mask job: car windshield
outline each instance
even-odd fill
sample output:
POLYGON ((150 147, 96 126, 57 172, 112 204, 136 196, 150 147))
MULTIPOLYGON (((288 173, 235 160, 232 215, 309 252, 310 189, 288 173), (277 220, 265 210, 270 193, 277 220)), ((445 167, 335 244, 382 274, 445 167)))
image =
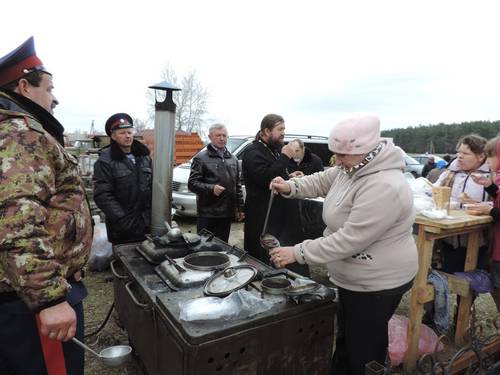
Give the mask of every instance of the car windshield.
POLYGON ((234 153, 234 152, 239 146, 245 142, 245 139, 239 138, 228 138, 226 146, 229 152, 234 153))

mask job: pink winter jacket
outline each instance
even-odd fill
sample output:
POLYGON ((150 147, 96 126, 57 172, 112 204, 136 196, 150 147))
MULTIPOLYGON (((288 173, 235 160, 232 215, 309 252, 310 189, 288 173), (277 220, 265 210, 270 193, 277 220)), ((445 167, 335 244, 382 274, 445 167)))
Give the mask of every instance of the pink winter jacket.
POLYGON ((402 172, 404 163, 401 152, 390 141, 384 141, 384 147, 367 165, 358 170, 351 176, 336 167, 308 176, 287 181, 292 191, 287 197, 299 198, 310 197, 324 197, 323 220, 327 226, 322 237, 295 245, 294 249, 296 258, 301 263, 316 264, 327 264, 331 280, 340 287, 355 291, 377 291, 395 288, 411 281, 418 269, 418 259, 416 247, 412 234, 412 227, 415 217, 412 192, 402 172))

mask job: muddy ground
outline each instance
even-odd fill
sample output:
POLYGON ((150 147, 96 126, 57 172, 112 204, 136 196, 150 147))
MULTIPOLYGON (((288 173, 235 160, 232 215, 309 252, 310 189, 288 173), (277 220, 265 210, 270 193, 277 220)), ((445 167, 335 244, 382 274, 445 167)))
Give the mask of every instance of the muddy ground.
MULTIPOLYGON (((104 320, 113 300, 112 276, 110 271, 102 272, 87 272, 86 279, 86 284, 89 291, 89 296, 85 301, 85 330, 86 334, 94 332, 104 320)), ((108 322, 102 331, 87 338, 85 342, 98 352, 106 346, 128 343, 127 333, 119 327, 116 313, 113 312, 108 322)), ((85 367, 87 375, 113 375, 124 374, 143 375, 137 358, 132 358, 125 367, 117 369, 110 369, 101 364, 97 358, 87 354, 85 367)), ((490 295, 482 295, 475 301, 477 321, 487 323, 495 316, 496 310, 490 295)), ((243 224, 233 224, 231 235, 229 240, 230 244, 243 248, 243 224)), ((327 275, 325 267, 312 267, 312 278, 320 282, 327 282, 327 275)), ((183 231, 189 230, 196 232, 195 219, 176 219, 183 231)), ((403 299, 396 313, 407 316, 408 308, 408 293, 403 299)), ((450 357, 457 348, 450 344, 441 358, 450 357)), ((456 299, 452 296, 450 300, 450 308, 454 308, 456 299)), ((491 324, 486 332, 492 332, 491 324)))

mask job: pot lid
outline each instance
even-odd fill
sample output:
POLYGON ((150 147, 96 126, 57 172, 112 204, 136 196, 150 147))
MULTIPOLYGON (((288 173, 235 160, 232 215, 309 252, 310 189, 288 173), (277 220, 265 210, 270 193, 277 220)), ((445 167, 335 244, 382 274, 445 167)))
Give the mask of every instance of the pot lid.
POLYGON ((258 272, 254 266, 248 265, 239 265, 237 266, 229 267, 213 275, 206 283, 204 287, 204 294, 212 296, 226 296, 232 292, 244 287, 250 283, 256 276, 258 272))

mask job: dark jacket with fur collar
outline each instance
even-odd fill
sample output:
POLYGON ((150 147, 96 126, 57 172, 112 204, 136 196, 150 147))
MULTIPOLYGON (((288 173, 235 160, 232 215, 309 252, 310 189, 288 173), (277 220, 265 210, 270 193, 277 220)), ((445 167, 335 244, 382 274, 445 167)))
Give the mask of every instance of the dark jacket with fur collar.
POLYGON ((112 141, 110 145, 101 150, 99 157, 94 166, 94 199, 97 205, 105 214, 108 240, 114 244, 138 241, 144 240, 144 234, 149 233, 150 227, 152 192, 152 162, 148 148, 138 141, 134 139, 130 153, 135 157, 135 165, 121 149, 116 142, 112 141))

